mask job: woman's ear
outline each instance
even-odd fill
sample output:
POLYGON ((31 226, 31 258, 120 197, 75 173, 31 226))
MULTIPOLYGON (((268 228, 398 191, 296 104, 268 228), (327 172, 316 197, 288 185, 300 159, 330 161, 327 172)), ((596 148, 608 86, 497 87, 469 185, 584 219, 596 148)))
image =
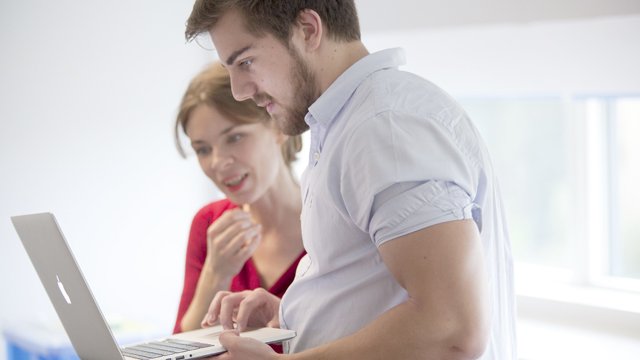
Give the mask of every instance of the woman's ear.
POLYGON ((268 128, 268 131, 271 131, 274 136, 274 138, 276 142, 276 144, 281 145, 286 141, 289 137, 280 130, 275 121, 276 120, 271 120, 263 124, 268 128))
POLYGON ((296 38, 304 43, 304 49, 308 51, 316 50, 320 45, 324 32, 322 20, 318 13, 310 9, 303 9, 298 15, 297 21, 294 26, 294 32, 293 37, 296 38))
POLYGON ((278 145, 282 145, 283 144, 288 140, 289 136, 284 134, 280 131, 277 131, 276 134, 276 141, 278 145))

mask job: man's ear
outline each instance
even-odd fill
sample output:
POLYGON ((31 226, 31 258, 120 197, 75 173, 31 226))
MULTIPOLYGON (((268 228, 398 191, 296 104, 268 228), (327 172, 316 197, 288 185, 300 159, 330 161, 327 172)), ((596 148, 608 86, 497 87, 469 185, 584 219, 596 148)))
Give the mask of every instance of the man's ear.
POLYGON ((320 45, 324 32, 322 20, 318 13, 310 9, 303 9, 298 15, 295 25, 294 32, 295 32, 294 37, 297 35, 304 43, 304 49, 308 51, 315 51, 320 45))

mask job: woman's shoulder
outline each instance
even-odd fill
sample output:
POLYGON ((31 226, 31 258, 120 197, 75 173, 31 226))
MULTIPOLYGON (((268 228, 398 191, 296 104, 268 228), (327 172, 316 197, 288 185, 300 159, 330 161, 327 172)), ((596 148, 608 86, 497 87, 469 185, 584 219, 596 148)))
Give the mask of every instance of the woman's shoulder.
POLYGON ((232 209, 237 208, 237 205, 233 203, 228 199, 224 199, 218 200, 207 204, 198 211, 194 217, 194 220, 207 220, 209 223, 221 216, 225 212, 232 209))

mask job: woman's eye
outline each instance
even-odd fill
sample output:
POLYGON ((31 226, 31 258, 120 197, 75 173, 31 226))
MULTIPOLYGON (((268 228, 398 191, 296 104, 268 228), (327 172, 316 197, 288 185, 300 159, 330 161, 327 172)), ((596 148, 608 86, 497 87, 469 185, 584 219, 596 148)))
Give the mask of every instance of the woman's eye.
POLYGON ((246 67, 252 64, 253 62, 253 60, 249 59, 247 59, 240 62, 240 64, 241 67, 246 67))
POLYGON ((241 134, 231 134, 227 139, 227 143, 235 143, 242 139, 243 137, 243 135, 241 134))
POLYGON ((211 150, 205 147, 201 147, 203 148, 195 148, 194 150, 197 156, 205 156, 209 154, 210 151, 211 150))

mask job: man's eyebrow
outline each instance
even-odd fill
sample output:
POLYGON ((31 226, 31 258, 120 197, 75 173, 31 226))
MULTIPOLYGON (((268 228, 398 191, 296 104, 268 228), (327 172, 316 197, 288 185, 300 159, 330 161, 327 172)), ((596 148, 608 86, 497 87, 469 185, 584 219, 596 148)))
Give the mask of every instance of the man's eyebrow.
POLYGON ((240 56, 243 53, 251 48, 251 46, 250 45, 235 51, 229 56, 225 62, 228 65, 232 65, 235 61, 239 55, 240 56))

